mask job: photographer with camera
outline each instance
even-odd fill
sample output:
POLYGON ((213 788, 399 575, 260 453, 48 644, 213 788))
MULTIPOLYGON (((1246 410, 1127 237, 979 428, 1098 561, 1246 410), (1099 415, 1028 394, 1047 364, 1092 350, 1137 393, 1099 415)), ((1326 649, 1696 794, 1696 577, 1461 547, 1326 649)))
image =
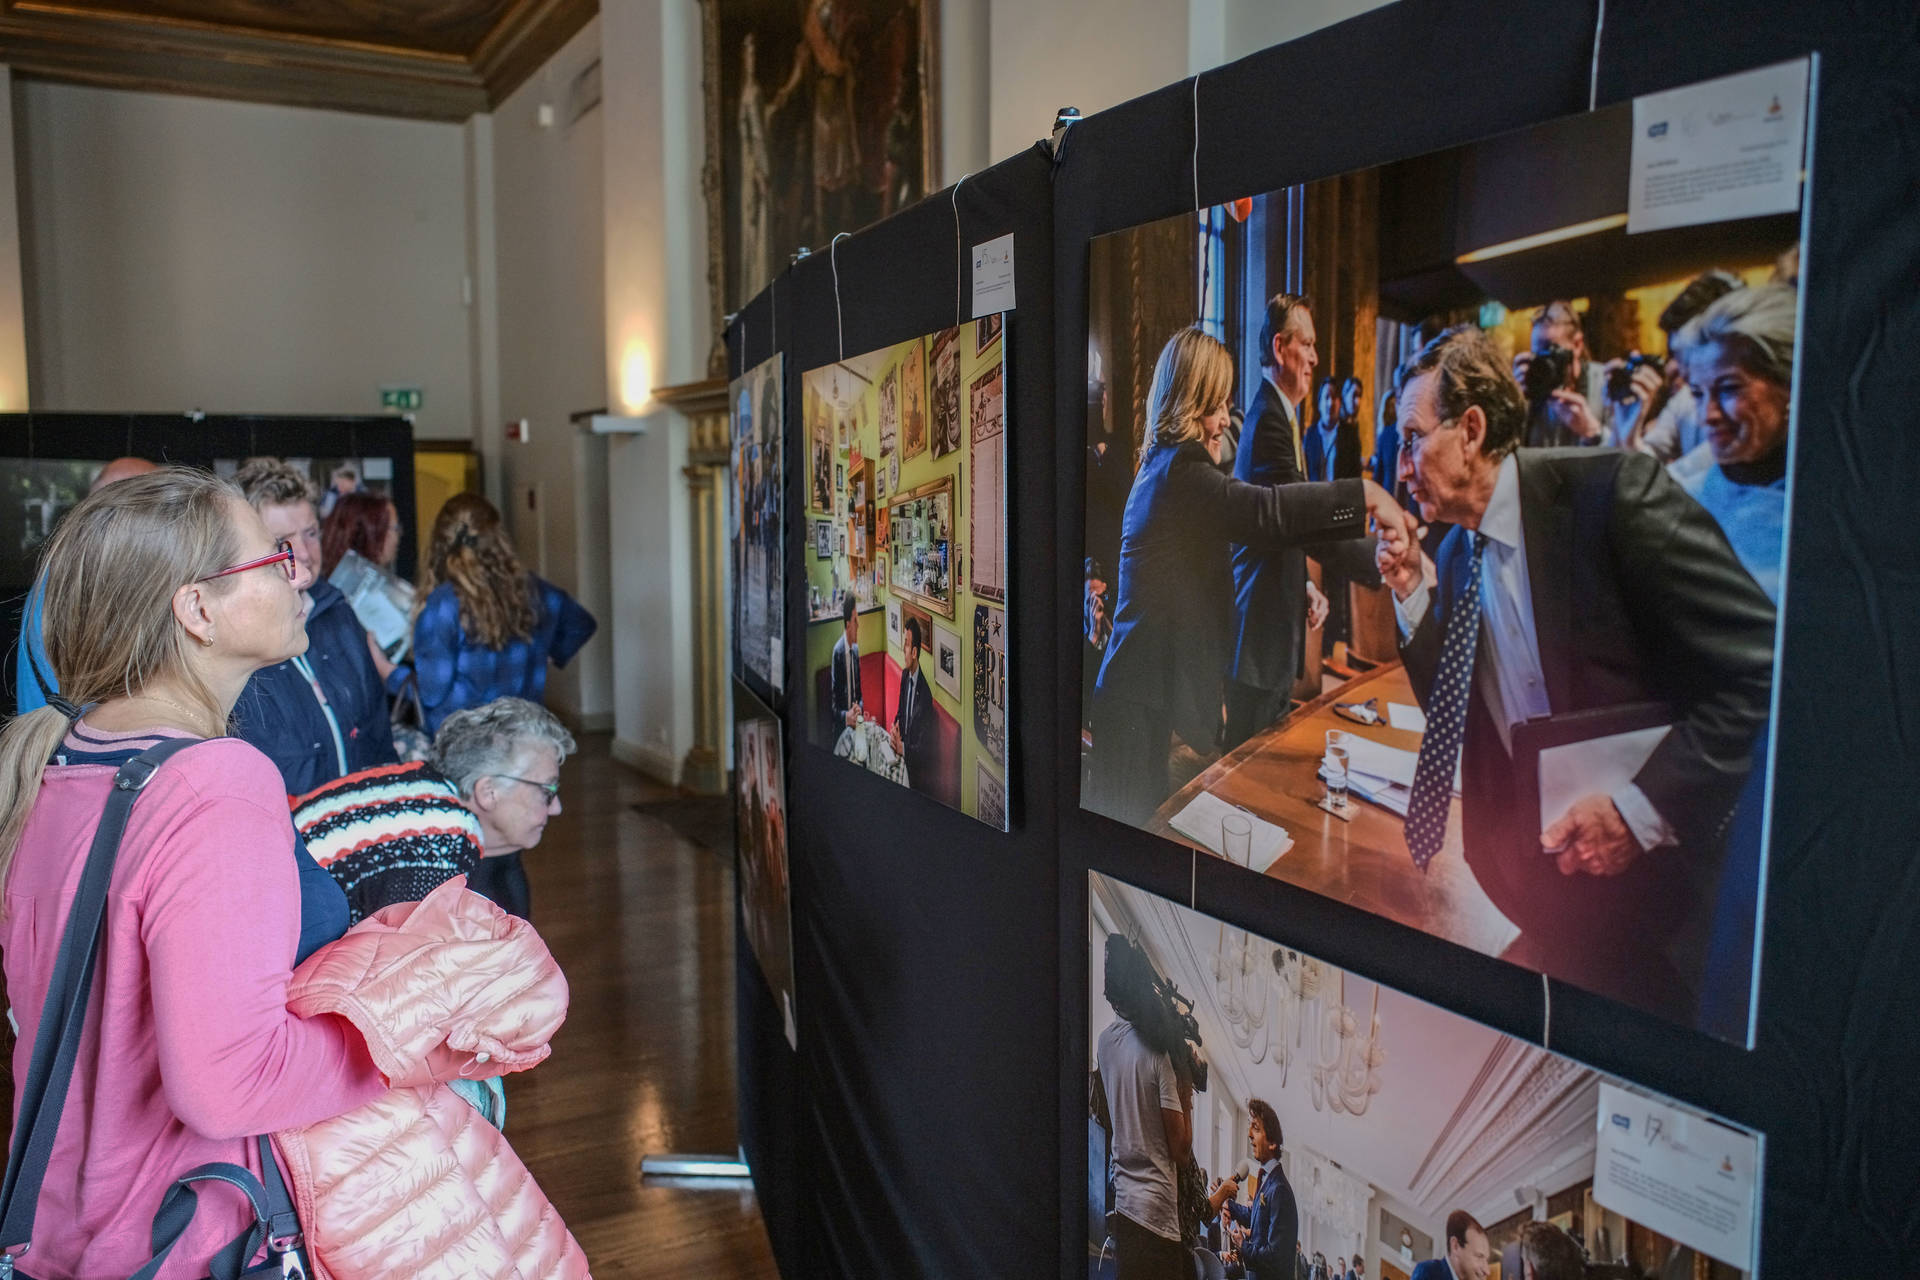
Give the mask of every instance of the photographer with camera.
POLYGON ((1177 1169, 1191 1157, 1191 1113, 1173 1057, 1180 1054, 1194 1087, 1205 1088, 1204 1062, 1194 1062, 1181 1014, 1142 949, 1118 933, 1106 939, 1105 996, 1117 1016, 1099 1035, 1095 1056, 1100 1088, 1104 1095, 1110 1135, 1109 1170, 1115 1191, 1108 1224, 1115 1246, 1118 1280, 1188 1280, 1192 1273, 1191 1255, 1181 1240, 1177 1169))
MULTIPOLYGON (((1533 321, 1530 350, 1515 354, 1511 370, 1524 391, 1528 412, 1525 443, 1526 447, 1613 446, 1624 437, 1621 419, 1631 417, 1638 402, 1630 397, 1624 403, 1609 398, 1607 371, 1592 362, 1580 320, 1569 301, 1557 299, 1540 308, 1533 321)), ((1629 374, 1640 379, 1648 393, 1659 383, 1657 370, 1629 374)))

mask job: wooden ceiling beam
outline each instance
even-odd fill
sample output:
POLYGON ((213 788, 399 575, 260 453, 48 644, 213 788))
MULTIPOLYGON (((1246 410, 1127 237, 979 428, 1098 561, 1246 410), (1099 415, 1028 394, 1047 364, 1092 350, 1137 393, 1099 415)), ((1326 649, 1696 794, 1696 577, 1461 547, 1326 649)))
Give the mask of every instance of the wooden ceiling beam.
POLYGON ((370 43, 290 37, 197 24, 159 24, 69 11, 43 12, 11 7, 0 13, 0 59, 21 76, 95 86, 337 110, 458 123, 497 105, 598 14, 598 0, 517 0, 467 58, 376 47, 370 43))
POLYGON ((490 106, 498 106, 599 13, 599 0, 517 0, 473 52, 472 67, 485 86, 490 106))

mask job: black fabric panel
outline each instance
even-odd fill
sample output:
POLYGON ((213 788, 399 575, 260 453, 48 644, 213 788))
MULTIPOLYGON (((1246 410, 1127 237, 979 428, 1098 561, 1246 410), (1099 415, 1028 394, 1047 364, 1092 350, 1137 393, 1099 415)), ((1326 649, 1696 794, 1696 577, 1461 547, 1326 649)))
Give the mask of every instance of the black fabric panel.
POLYGON ((752 951, 736 893, 735 932, 735 983, 739 1144, 753 1175, 761 1215, 782 1275, 803 1275, 798 1243, 803 1238, 801 1149, 798 1132, 800 1095, 797 1057, 785 1040, 781 1012, 752 951))
MULTIPOLYGON (((1920 468, 1912 411, 1920 385, 1910 353, 1920 348, 1920 231, 1914 122, 1920 115, 1920 17, 1914 5, 1771 6, 1747 0, 1670 4, 1609 0, 1599 71, 1599 104, 1819 51, 1796 434, 1796 463, 1772 852, 1757 1050, 1751 1054, 1556 983, 1551 994, 1551 1047, 1766 1133, 1761 1266, 1765 1274, 1868 1274, 1920 1243, 1920 1124, 1907 1086, 1920 1064, 1920 864, 1914 857, 1920 791, 1914 784, 1920 698, 1902 660, 1920 651, 1920 578, 1910 570, 1911 535, 1889 536, 1920 468)), ((1474 140, 1587 108, 1596 4, 1406 0, 1200 77, 1200 199, 1219 202, 1474 140)), ((1082 1130, 1087 1033, 1086 872, 1089 866, 1261 932, 1538 1043, 1548 1014, 1539 977, 1280 882, 1258 880, 1211 858, 1183 859, 1156 839, 1077 808, 1079 648, 1059 647, 1057 768, 1070 787, 1061 799, 1061 1132, 1082 1130)), ((1194 207, 1194 84, 1189 80, 1090 118, 1073 131, 1056 183, 1058 422, 1057 624, 1068 637, 1079 628, 1088 240, 1194 207)), ((1061 1147, 1060 1274, 1083 1274, 1085 1152, 1074 1142, 1061 1147)))
MULTIPOLYGON (((1017 301, 1006 331, 1011 547, 1009 593, 1012 735, 1008 794, 1013 830, 1006 835, 837 759, 805 741, 801 663, 806 621, 801 591, 789 590, 788 808, 799 1051, 794 1175, 800 1200, 798 1227, 768 1215, 777 1250, 785 1274, 817 1276, 1008 1276, 1044 1274, 1053 1267, 1058 1166, 1054 1157, 1057 973, 1054 734, 1054 614, 1050 511, 1054 499, 1051 162, 1034 150, 964 180, 958 188, 959 235, 951 189, 790 268, 730 328, 730 371, 765 360, 770 325, 786 358, 787 458, 799 459, 801 372, 948 326, 971 315, 971 246, 1014 232, 1017 301)), ((743 1073, 743 1129, 772 1150, 786 1096, 750 1094, 743 1073)), ((797 468, 787 479, 790 583, 805 527, 797 468)), ((780 1034, 763 994, 753 1033, 761 1047, 780 1034)), ((786 1172, 777 1158, 755 1175, 763 1189, 786 1172)))

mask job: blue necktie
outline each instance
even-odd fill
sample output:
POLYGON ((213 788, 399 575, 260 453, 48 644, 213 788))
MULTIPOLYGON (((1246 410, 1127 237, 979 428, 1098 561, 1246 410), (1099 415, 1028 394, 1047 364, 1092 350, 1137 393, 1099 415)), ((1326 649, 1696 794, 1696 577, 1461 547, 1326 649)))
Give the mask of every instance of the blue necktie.
POLYGON ((1449 613, 1436 674, 1428 701, 1426 731, 1418 757, 1404 830, 1415 865, 1423 871, 1442 848, 1453 791, 1453 780, 1466 725, 1482 606, 1482 569, 1486 536, 1474 531, 1466 583, 1449 613))

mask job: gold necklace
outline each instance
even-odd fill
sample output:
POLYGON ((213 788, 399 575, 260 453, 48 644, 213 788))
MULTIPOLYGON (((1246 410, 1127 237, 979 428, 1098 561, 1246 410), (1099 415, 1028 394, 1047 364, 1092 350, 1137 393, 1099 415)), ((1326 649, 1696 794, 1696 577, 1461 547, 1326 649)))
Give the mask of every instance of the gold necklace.
POLYGON ((143 693, 139 695, 130 695, 131 699, 151 701, 170 707, 181 713, 191 727, 197 731, 199 727, 199 718, 205 712, 197 712, 169 699, 155 695, 143 693))

